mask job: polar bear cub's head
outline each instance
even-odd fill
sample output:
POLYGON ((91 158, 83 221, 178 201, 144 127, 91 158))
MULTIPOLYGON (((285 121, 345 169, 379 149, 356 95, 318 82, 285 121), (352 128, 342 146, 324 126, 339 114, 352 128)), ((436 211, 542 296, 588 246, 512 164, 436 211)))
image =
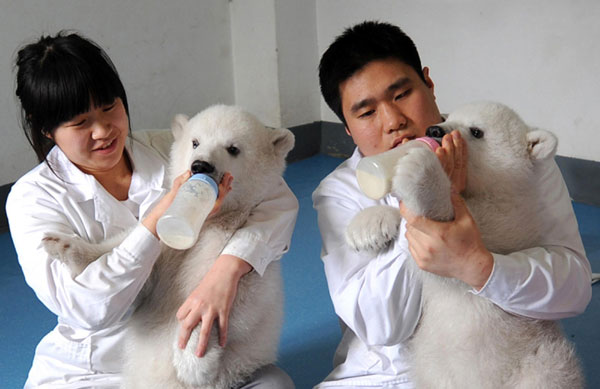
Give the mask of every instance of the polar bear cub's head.
POLYGON ((181 114, 175 116, 172 125, 174 140, 171 151, 169 172, 171 181, 177 176, 189 169, 194 173, 205 173, 219 183, 225 172, 229 172, 233 177, 232 191, 227 195, 223 209, 242 204, 255 203, 264 197, 265 192, 271 188, 278 176, 281 176, 285 168, 285 158, 294 145, 294 135, 287 129, 268 129, 255 117, 237 106, 214 105, 190 118, 181 114))
POLYGON ((557 146, 557 139, 553 134, 547 131, 530 127, 510 108, 502 104, 490 102, 479 102, 466 105, 457 109, 448 116, 446 121, 436 126, 432 126, 426 133, 430 136, 439 136, 458 129, 468 145, 468 177, 465 195, 487 192, 502 185, 509 186, 521 185, 524 180, 529 180, 533 170, 533 165, 538 161, 552 158, 555 154, 557 146))

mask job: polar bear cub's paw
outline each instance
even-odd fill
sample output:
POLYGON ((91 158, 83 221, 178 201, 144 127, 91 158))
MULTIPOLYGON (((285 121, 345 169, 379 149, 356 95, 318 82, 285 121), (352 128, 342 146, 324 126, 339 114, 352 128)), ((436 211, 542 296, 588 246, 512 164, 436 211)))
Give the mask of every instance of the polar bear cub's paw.
POLYGON ((436 220, 445 221, 453 219, 454 215, 450 194, 451 188, 451 183, 435 153, 423 148, 413 148, 396 163, 395 174, 392 180, 392 193, 402 201, 413 213, 436 220))
POLYGON ((390 242, 396 239, 398 235, 401 221, 401 216, 397 208, 382 205, 367 208, 355 215, 346 229, 345 236, 347 242, 355 251, 363 251, 376 252, 384 249, 389 246, 390 242))
POLYGON ((73 276, 80 274, 84 270, 86 266, 97 258, 95 251, 91 245, 78 237, 57 233, 46 233, 43 238, 40 245, 50 256, 59 260, 68 266, 73 276))

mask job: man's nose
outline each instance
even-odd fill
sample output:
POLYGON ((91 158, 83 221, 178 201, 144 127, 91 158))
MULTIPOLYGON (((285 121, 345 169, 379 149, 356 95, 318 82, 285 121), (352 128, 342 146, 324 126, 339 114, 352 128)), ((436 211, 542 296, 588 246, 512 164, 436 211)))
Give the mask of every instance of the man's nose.
POLYGON ((407 119, 401 110, 393 104, 386 104, 383 108, 383 122, 386 132, 391 132, 400 130, 406 127, 407 119))

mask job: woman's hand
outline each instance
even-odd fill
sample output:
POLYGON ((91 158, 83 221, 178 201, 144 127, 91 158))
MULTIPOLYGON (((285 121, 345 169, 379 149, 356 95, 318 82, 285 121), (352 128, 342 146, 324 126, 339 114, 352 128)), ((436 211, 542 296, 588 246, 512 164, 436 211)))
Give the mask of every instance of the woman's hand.
POLYGON ((237 292, 238 283, 242 276, 252 270, 252 266, 240 258, 226 254, 219 256, 209 271, 179 309, 176 316, 180 324, 178 346, 182 349, 186 347, 192 331, 197 325, 201 325, 196 355, 201 358, 205 353, 213 323, 218 323, 219 343, 221 347, 225 346, 227 339, 228 323, 230 311, 237 292))
POLYGON ((157 204, 142 221, 143 225, 158 238, 156 230, 156 225, 159 219, 169 207, 172 203, 178 191, 181 187, 191 176, 191 171, 188 170, 175 178, 172 186, 169 192, 164 195, 157 204))
POLYGON ((233 181, 233 177, 229 172, 225 172, 218 187, 219 192, 213 208, 207 217, 210 217, 218 213, 220 209, 227 194, 231 191, 232 187, 231 185, 233 181))

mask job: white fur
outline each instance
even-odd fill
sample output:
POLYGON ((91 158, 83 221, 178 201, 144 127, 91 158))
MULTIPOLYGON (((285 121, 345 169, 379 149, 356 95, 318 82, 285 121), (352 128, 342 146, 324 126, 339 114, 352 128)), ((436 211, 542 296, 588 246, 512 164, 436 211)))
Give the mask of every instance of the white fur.
MULTIPOLYGON (((230 172, 234 178, 231 191, 226 198, 219 213, 206 222, 195 245, 188 250, 180 251, 164 247, 149 279, 138 297, 138 306, 130 321, 126 340, 123 373, 123 388, 185 388, 222 389, 235 387, 246 380, 259 368, 275 361, 282 318, 283 295, 279 262, 270 264, 262 277, 253 271, 241 279, 236 297, 230 314, 227 345, 222 349, 218 344, 216 326, 212 331, 206 355, 200 359, 193 354, 197 345, 199 327, 195 329, 185 350, 177 348, 178 323, 175 317, 177 310, 210 268, 233 233, 243 225, 252 209, 277 185, 285 167, 285 157, 294 145, 294 136, 288 129, 267 129, 253 116, 237 107, 218 105, 206 109, 189 120, 185 115, 177 115, 173 122, 172 131, 175 139, 171 152, 169 171, 171 180, 191 167, 195 159, 211 163, 215 168, 214 176, 218 181, 225 172, 230 172), (234 156, 227 150, 232 146, 239 148, 239 154, 234 156), (191 141, 196 141, 199 145, 194 149, 191 141)), ((97 245, 90 244, 76 237, 51 234, 42 243, 47 250, 68 264, 74 274, 78 274, 91 262, 117 245, 126 234, 97 245)))
MULTIPOLYGON (((556 322, 522 318, 505 312, 489 301, 467 292, 471 288, 460 281, 441 277, 422 271, 423 289, 423 312, 417 329, 410 343, 414 377, 418 388, 583 388, 583 378, 572 346, 563 336, 556 322)), ((535 246, 540 239, 535 235, 537 219, 531 210, 540 194, 535 186, 536 165, 555 156, 557 139, 549 132, 528 127, 515 112, 500 104, 483 102, 467 105, 452 113, 440 126, 446 131, 459 130, 468 145, 469 160, 467 186, 463 196, 478 225, 487 248, 493 252, 508 253, 535 246), (471 129, 476 127, 485 134, 479 139, 473 136, 471 129)), ((403 157, 398 163, 392 187, 395 194, 417 213, 439 220, 453 219, 449 182, 434 153, 425 151, 403 157)), ((371 217, 382 219, 381 212, 365 208, 351 223, 352 230, 364 229, 362 240, 352 240, 353 234, 347 234, 354 248, 372 249, 371 241, 386 242, 396 237, 399 225, 390 226, 388 220, 385 231, 376 230, 379 220, 367 220, 371 217), (389 230, 395 228, 396 234, 390 234, 389 230)))

